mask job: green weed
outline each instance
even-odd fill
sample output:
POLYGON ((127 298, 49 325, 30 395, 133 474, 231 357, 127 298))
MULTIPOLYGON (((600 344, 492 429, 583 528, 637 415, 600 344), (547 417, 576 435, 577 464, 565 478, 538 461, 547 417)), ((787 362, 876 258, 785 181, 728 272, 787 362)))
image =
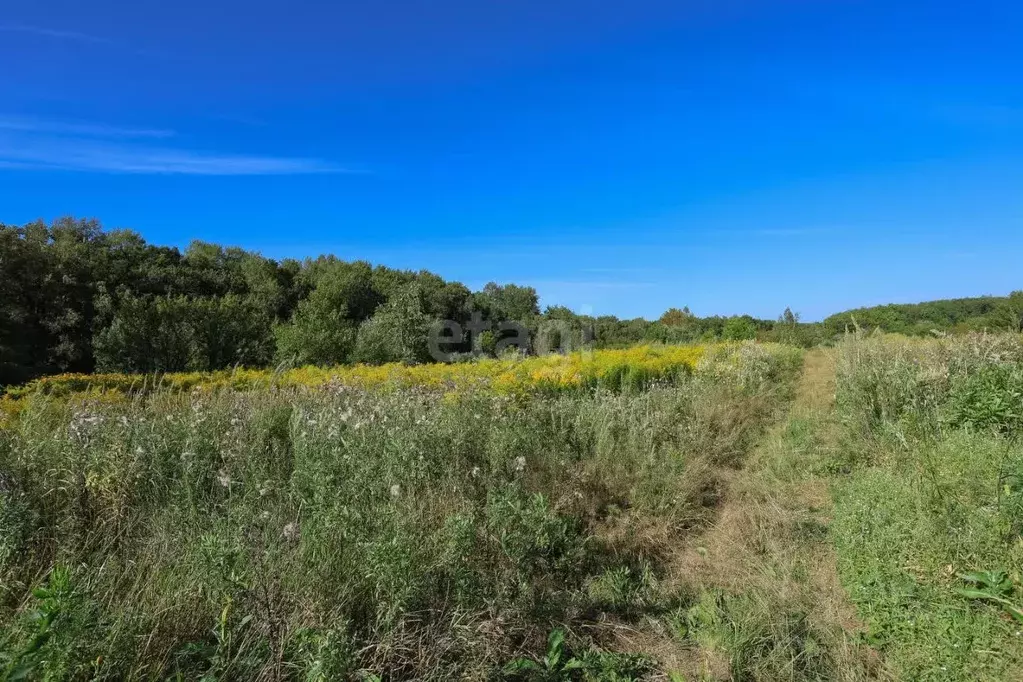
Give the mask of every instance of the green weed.
POLYGON ((650 669, 650 662, 642 657, 603 652, 590 649, 574 655, 565 647, 566 633, 561 629, 555 629, 549 635, 545 654, 538 659, 521 657, 514 659, 504 666, 503 673, 507 679, 535 682, 568 682, 572 680, 582 680, 586 682, 632 682, 643 678, 650 669))

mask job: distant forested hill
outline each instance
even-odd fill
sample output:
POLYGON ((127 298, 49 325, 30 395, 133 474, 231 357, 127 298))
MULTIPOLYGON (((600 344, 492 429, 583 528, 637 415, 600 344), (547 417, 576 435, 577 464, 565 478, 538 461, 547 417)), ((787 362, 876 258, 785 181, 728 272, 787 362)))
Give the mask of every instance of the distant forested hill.
POLYGON ((1023 330, 1023 291, 1018 291, 1004 297, 990 296, 932 301, 914 304, 892 304, 846 311, 828 317, 823 323, 830 333, 839 333, 855 325, 867 329, 881 329, 885 331, 913 335, 928 334, 935 330, 955 333, 988 329, 1003 329, 1023 330))

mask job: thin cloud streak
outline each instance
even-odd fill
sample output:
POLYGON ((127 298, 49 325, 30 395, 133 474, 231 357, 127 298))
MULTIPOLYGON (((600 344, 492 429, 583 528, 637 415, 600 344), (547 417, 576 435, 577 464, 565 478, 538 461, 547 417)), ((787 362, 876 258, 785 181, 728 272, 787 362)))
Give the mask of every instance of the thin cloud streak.
POLYGON ((175 136, 175 131, 160 129, 140 129, 101 125, 53 121, 41 119, 17 118, 8 118, 0 117, 0 130, 5 130, 30 133, 45 133, 59 135, 116 138, 166 138, 175 136))
POLYGON ((166 58, 168 54, 158 51, 135 48, 111 39, 75 31, 62 30, 36 26, 17 24, 0 24, 0 32, 18 33, 61 41, 74 42, 87 45, 102 46, 114 50, 123 50, 138 56, 166 58))
POLYGON ((17 24, 5 24, 0 26, 0 31, 22 33, 51 38, 98 44, 112 45, 113 41, 100 37, 73 31, 59 30, 42 27, 17 24))
POLYGON ((142 147, 124 144, 51 138, 19 139, 13 136, 0 136, 0 166, 37 170, 56 170, 121 174, 149 174, 215 176, 244 176, 353 173, 360 172, 317 159, 230 154, 166 148, 142 147))

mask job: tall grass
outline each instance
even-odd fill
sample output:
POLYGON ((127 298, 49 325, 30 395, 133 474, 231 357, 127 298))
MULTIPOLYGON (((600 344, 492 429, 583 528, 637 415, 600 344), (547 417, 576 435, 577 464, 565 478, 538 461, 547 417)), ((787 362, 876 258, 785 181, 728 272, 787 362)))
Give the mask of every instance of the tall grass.
MULTIPOLYGON (((858 427, 858 435, 866 437, 899 435, 908 430, 917 434, 939 425, 950 416, 948 410, 953 393, 959 393, 985 373, 1018 369, 1023 361, 1023 336, 1016 334, 978 334, 927 340, 888 335, 851 335, 840 345, 837 399, 841 415, 858 427)), ((987 392, 995 397, 1017 399, 1011 396, 987 392)))
POLYGON ((33 679, 369 679, 491 679, 517 657, 539 655, 552 628, 567 628, 586 665, 629 680, 646 673, 638 660, 602 651, 601 621, 666 608, 656 582, 670 539, 702 522, 714 500, 717 468, 738 463, 776 409, 799 355, 792 350, 749 346, 722 352, 693 375, 641 392, 581 391, 522 399, 486 389, 447 393, 417 386, 385 391, 336 384, 190 393, 158 392, 116 401, 36 395, 25 398, 17 417, 0 435, 0 671, 33 679))
POLYGON ((847 440, 847 475, 836 484, 835 535, 843 580, 869 625, 868 639, 885 654, 904 680, 1005 680, 1023 670, 1023 563, 1023 431, 1023 338, 1018 335, 978 335, 969 337, 920 340, 875 336, 852 336, 841 345, 838 378, 838 408, 853 437, 847 440), (978 591, 977 572, 1007 572, 997 591, 978 591))

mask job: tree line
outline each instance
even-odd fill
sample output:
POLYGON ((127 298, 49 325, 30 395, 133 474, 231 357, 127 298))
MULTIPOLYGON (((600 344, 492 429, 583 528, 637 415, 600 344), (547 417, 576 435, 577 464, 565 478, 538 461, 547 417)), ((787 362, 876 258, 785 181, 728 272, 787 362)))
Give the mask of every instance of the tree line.
MULTIPOLYGON (((425 270, 414 272, 324 255, 303 260, 272 260, 250 251, 198 241, 184 249, 148 244, 136 231, 103 229, 98 221, 65 217, 49 223, 38 221, 18 226, 0 223, 0 387, 55 373, 205 371, 241 366, 252 367, 429 361, 428 332, 436 320, 451 320, 465 326, 476 314, 489 321, 517 321, 528 330, 533 352, 570 348, 586 341, 599 348, 622 347, 641 342, 681 343, 759 338, 809 346, 829 340, 854 321, 858 325, 908 333, 945 329, 1020 325, 1023 314, 1023 292, 1004 298, 965 299, 912 306, 889 306, 841 313, 820 324, 804 324, 788 309, 776 321, 744 316, 698 317, 685 308, 672 308, 655 321, 577 315, 567 308, 553 305, 540 313, 538 293, 530 286, 490 283, 477 292, 425 270)), ((500 341, 497 329, 468 336, 451 347, 460 358, 494 353, 500 341)))
MULTIPOLYGON (((537 348, 556 349, 586 339, 601 347, 623 346, 642 341, 680 342, 714 338, 751 338, 772 328, 775 323, 746 316, 699 318, 686 311, 669 311, 660 321, 622 320, 612 316, 585 317, 557 305, 540 313, 537 292, 531 287, 490 283, 477 292, 425 270, 416 272, 324 256, 276 261, 246 250, 197 241, 183 250, 150 244, 131 230, 104 230, 98 221, 65 217, 48 224, 38 220, 21 226, 0 224, 0 385, 16 384, 51 373, 202 371, 241 366, 403 362, 427 362, 427 332, 436 319, 467 323, 475 312, 492 321, 520 321, 529 331, 537 348)), ((492 352, 498 340, 493 330, 468 339, 454 349, 468 354, 492 352)))
POLYGON ((929 335, 934 332, 959 333, 990 330, 1023 331, 1023 291, 1016 291, 1005 297, 993 296, 941 300, 912 304, 891 304, 851 310, 830 316, 823 321, 823 325, 830 335, 841 333, 846 329, 856 327, 869 330, 878 329, 888 332, 910 335, 929 335))
POLYGON ((434 319, 466 320, 473 309, 495 318, 526 319, 539 315, 537 294, 533 288, 492 284, 477 292, 426 271, 405 271, 327 256, 308 259, 275 261, 252 252, 196 241, 185 250, 149 244, 137 233, 126 230, 104 230, 96 220, 62 218, 49 224, 39 221, 20 226, 0 224, 0 385, 19 383, 40 375, 61 372, 105 372, 203 371, 239 366, 268 366, 275 363, 320 364, 425 360, 425 331, 434 319))

